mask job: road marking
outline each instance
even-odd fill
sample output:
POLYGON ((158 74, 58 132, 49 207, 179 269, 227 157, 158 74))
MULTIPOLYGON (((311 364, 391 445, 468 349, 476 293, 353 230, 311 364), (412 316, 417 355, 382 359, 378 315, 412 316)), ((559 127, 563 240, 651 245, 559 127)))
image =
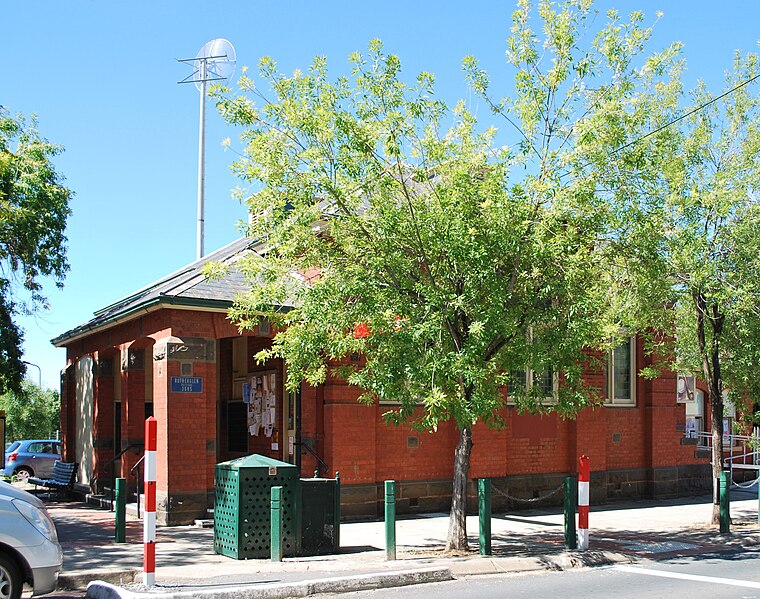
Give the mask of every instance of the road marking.
POLYGON ((760 588, 760 582, 748 581, 735 579, 687 574, 622 565, 614 566, 615 570, 637 574, 694 581, 697 582, 704 582, 734 586, 753 588, 760 588))

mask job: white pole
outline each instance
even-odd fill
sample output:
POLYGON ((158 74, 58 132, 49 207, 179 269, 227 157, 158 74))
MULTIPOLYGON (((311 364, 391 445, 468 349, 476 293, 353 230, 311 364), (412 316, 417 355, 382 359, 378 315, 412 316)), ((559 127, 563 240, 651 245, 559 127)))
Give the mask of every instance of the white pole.
POLYGON ((200 115, 199 138, 198 177, 198 196, 197 219, 197 248, 196 259, 199 260, 204 256, 204 232, 205 220, 204 215, 205 211, 204 204, 205 172, 205 114, 206 92, 207 64, 207 59, 201 57, 200 62, 200 115))
POLYGON ((153 416, 145 420, 145 426, 144 481, 144 489, 145 505, 143 515, 144 557, 143 562, 143 584, 147 587, 153 587, 155 583, 156 520, 156 491, 157 457, 157 421, 153 416))
POLYGON ((578 541, 577 546, 578 550, 583 551, 587 550, 589 545, 589 508, 590 486, 590 459, 584 454, 579 458, 578 479, 578 541))

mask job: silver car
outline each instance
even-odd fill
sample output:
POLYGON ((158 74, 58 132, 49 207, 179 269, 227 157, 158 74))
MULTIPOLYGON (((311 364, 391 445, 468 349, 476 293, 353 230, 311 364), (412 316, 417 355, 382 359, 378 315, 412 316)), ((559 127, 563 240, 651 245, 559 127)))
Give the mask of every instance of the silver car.
POLYGON ((42 502, 37 497, 0 480, 0 573, 0 599, 18 599, 21 595, 24 582, 32 586, 34 596, 55 590, 63 560, 62 550, 58 540, 55 525, 42 502))
POLYGON ((47 478, 51 475, 55 461, 61 459, 61 442, 57 440, 29 440, 15 441, 6 451, 6 460, 3 473, 8 477, 15 477, 17 481, 25 482, 31 475, 39 478, 47 478))

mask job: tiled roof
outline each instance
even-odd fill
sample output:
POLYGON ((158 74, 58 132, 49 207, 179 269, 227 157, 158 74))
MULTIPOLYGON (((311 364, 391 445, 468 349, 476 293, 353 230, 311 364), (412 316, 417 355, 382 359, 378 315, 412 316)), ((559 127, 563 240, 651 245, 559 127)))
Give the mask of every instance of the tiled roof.
POLYGON ((170 305, 201 305, 225 309, 230 306, 236 295, 246 290, 248 284, 244 276, 235 266, 240 258, 250 253, 256 244, 247 238, 242 238, 152 283, 130 295, 95 312, 93 319, 53 339, 52 343, 57 346, 61 346, 73 338, 102 327, 115 320, 120 320, 136 310, 151 305, 163 303, 170 305), (227 265, 228 269, 224 277, 217 280, 208 280, 201 271, 207 262, 219 262, 227 265))

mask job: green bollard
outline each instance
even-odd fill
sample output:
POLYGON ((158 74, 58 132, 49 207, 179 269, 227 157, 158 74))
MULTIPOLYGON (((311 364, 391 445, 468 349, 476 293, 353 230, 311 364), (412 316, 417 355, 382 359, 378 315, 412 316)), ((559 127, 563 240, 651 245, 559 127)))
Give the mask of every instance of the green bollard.
POLYGON ((720 506, 719 511, 720 533, 730 533, 730 498, 729 494, 730 484, 730 471, 722 471, 720 478, 720 506))
POLYGON ((126 478, 115 478, 115 543, 126 543, 126 478))
POLYGON ((340 523, 341 513, 340 502, 341 494, 340 475, 339 471, 336 471, 335 499, 334 507, 335 513, 335 548, 336 554, 340 549, 340 523))
POLYGON ((479 525, 479 551, 480 555, 492 555, 491 536, 491 480, 486 478, 480 478, 478 481, 478 503, 479 525))
POLYGON ((572 550, 577 548, 576 518, 577 506, 577 482, 575 476, 569 476, 564 479, 564 521, 565 549, 572 550))
POLYGON ((271 552, 271 562, 281 562, 283 558, 283 549, 282 534, 283 530, 282 519, 282 491, 283 487, 279 486, 271 487, 271 502, 270 506, 271 520, 270 530, 271 552))
POLYGON ((386 547, 386 560, 396 560, 396 511, 395 506, 395 481, 387 480, 385 483, 385 525, 386 547))

